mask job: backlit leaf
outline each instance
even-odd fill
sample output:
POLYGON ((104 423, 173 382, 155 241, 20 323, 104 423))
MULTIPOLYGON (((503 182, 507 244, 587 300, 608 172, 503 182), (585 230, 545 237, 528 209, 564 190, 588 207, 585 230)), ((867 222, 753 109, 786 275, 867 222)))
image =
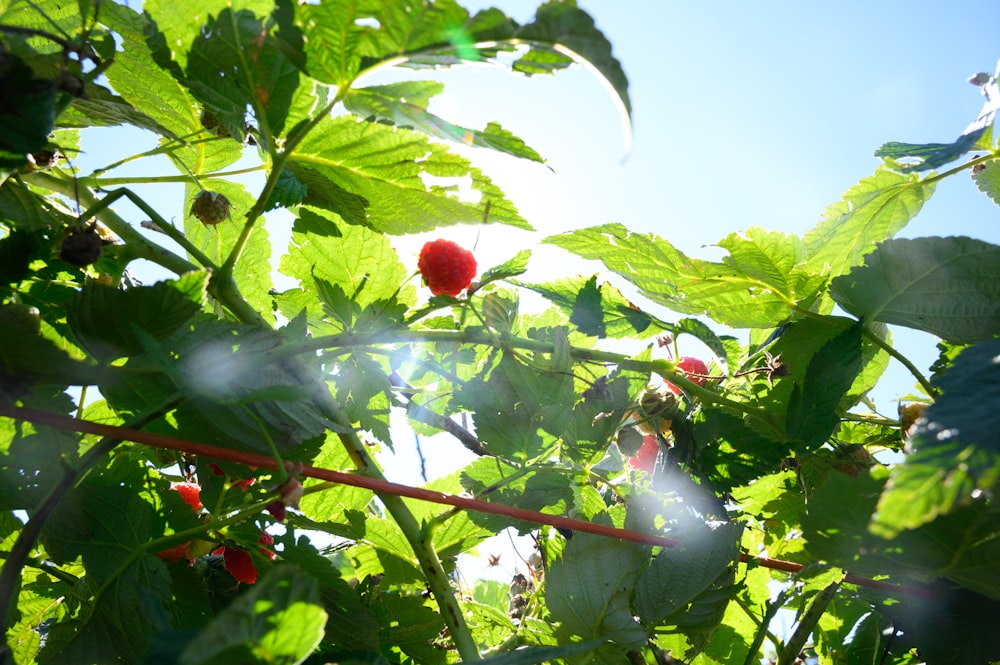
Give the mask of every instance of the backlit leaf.
POLYGON ((823 220, 805 235, 804 240, 808 254, 810 269, 831 277, 846 273, 850 268, 861 263, 864 257, 879 243, 895 235, 917 214, 935 189, 933 183, 923 183, 914 175, 907 176, 880 168, 871 176, 864 178, 846 192, 841 200, 827 207, 823 214, 823 220))
POLYGON ((866 256, 864 265, 853 268, 849 274, 835 278, 831 284, 831 296, 846 310, 860 318, 905 326, 932 333, 951 343, 970 343, 990 338, 1000 332, 1000 246, 965 237, 894 239, 879 244, 875 250, 866 256))
POLYGON ((305 203, 339 214, 349 224, 362 225, 390 234, 412 233, 459 223, 504 223, 524 228, 530 228, 495 184, 463 158, 448 152, 443 145, 430 143, 423 134, 378 124, 360 122, 349 115, 321 121, 296 149, 286 167, 309 188, 305 203), (478 194, 478 203, 468 203, 457 195, 457 187, 466 187, 478 194))

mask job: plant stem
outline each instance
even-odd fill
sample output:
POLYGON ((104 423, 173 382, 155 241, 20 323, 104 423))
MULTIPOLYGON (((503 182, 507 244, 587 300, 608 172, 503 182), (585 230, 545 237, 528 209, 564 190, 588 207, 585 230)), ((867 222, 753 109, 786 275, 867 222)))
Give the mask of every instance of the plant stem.
POLYGON ((777 661, 777 665, 793 665, 798 658, 810 635, 815 628, 827 607, 832 600, 840 586, 841 582, 837 581, 827 586, 814 598, 809 607, 800 619, 794 632, 780 652, 777 661))
MULTIPOLYGON (((172 175, 170 176, 159 176, 109 177, 105 178, 95 177, 88 177, 79 179, 87 186, 101 188, 112 186, 143 184, 184 183, 189 183, 193 180, 191 175, 172 175)), ((264 170, 265 166, 261 165, 238 170, 199 174, 197 178, 221 178, 258 172, 264 170)))
MULTIPOLYGON (((359 347, 413 342, 494 345, 498 342, 492 333, 473 330, 452 331, 448 330, 426 330, 388 329, 378 332, 365 334, 343 333, 310 339, 300 343, 281 346, 264 352, 265 361, 269 362, 326 349, 346 347, 359 347)), ((618 353, 586 348, 569 346, 569 355, 579 361, 616 365, 621 368, 642 372, 654 372, 662 376, 703 401, 727 407, 743 413, 760 421, 779 437, 784 439, 784 433, 767 415, 763 409, 748 404, 735 401, 693 382, 682 373, 674 371, 675 363, 664 360, 640 361, 618 353)), ((552 353, 555 348, 553 343, 535 339, 507 336, 502 343, 508 347, 547 353, 552 353)))
POLYGON ((903 365, 916 379, 928 396, 932 397, 936 397, 939 392, 911 361, 903 355, 879 335, 867 327, 869 326, 863 326, 863 335, 903 365))
MULTIPOLYGON (((200 269, 185 259, 154 243, 136 230, 125 220, 109 208, 104 208, 97 217, 125 241, 129 257, 149 260, 178 275, 200 269)), ((48 173, 37 172, 22 176, 26 181, 69 197, 79 196, 80 202, 88 209, 97 206, 100 202, 96 196, 86 188, 76 187, 73 179, 56 177, 48 173)))

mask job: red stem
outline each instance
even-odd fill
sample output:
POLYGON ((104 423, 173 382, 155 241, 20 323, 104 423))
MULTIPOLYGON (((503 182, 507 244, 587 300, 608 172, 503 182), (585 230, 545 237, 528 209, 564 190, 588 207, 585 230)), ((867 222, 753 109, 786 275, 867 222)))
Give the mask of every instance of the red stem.
MULTIPOLYGON (((561 528, 640 543, 670 548, 678 544, 677 540, 657 535, 622 529, 582 520, 528 510, 391 482, 376 478, 309 466, 304 466, 300 475, 399 496, 561 528)), ((132 429, 107 425, 31 408, 1 405, 0 415, 40 425, 128 441, 277 471, 277 462, 273 457, 214 446, 132 429)), ((933 592, 929 589, 910 587, 848 574, 844 578, 844 582, 894 593, 933 597, 933 592)), ((801 571, 805 564, 740 553, 740 561, 744 563, 755 562, 763 567, 793 573, 801 571)))

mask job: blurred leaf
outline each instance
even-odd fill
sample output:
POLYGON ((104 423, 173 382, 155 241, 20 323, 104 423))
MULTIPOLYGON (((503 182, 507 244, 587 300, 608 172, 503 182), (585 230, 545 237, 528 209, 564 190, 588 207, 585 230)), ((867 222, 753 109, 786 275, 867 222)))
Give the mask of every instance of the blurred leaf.
POLYGON ((367 226, 381 232, 395 235, 418 232, 459 223, 499 222, 526 229, 530 227, 496 185, 465 159, 447 151, 446 146, 429 142, 425 136, 416 132, 374 123, 360 122, 351 115, 323 119, 297 147, 286 166, 309 189, 305 203, 336 213, 350 224, 367 226), (463 201, 455 194, 460 184, 478 192, 479 200, 474 204, 463 201))
POLYGON ((577 532, 566 545, 561 558, 550 564, 546 577, 546 604, 554 620, 561 622, 560 629, 567 634, 584 638, 605 637, 631 649, 640 649, 646 643, 647 633, 636 621, 629 603, 639 570, 648 555, 648 548, 638 544, 577 532))
POLYGON ((176 280, 165 280, 151 286, 140 286, 122 290, 94 283, 86 285, 67 305, 67 318, 75 336, 97 359, 106 360, 141 353, 144 349, 143 333, 161 340, 179 329, 200 310, 204 302, 209 276, 207 272, 192 272, 181 276, 176 280))
POLYGON ((574 655, 592 653, 608 642, 605 638, 600 638, 553 647, 534 647, 520 648, 512 652, 483 659, 464 661, 467 665, 535 665, 554 662, 555 660, 574 655))
POLYGON ((382 86, 373 86, 351 89, 344 98, 345 108, 362 118, 391 123, 401 128, 414 129, 433 137, 462 144, 488 148, 517 157, 544 163, 543 158, 520 139, 494 122, 490 122, 484 130, 476 130, 456 125, 427 111, 428 100, 444 90, 444 84, 432 81, 406 81, 382 86))
POLYGON ((914 175, 907 176, 880 168, 871 176, 864 178, 846 192, 841 200, 827 207, 820 222, 804 236, 810 269, 830 277, 845 274, 851 267, 861 264, 864 256, 874 249, 877 244, 895 235, 917 214, 934 190, 934 184, 922 182, 914 175))
POLYGON ((905 529, 912 529, 972 501, 978 496, 995 492, 1000 480, 1000 451, 995 434, 1000 424, 1000 414, 995 407, 1000 399, 1000 340, 994 339, 967 348, 957 356, 952 366, 937 382, 943 393, 924 413, 912 440, 914 452, 892 469, 888 486, 881 498, 872 528, 879 535, 890 537, 905 529))
POLYGON ((327 614, 320 603, 320 595, 314 578, 293 566, 277 566, 214 618, 185 648, 179 660, 180 665, 196 665, 219 662, 296 664, 302 662, 318 645, 323 635, 327 614))
POLYGON ((4 67, 0 83, 0 168, 11 169, 26 165, 28 154, 38 151, 46 146, 56 118, 56 102, 59 91, 55 81, 37 78, 31 68, 15 55, 4 53, 4 67))
POLYGON ((823 444, 833 431, 839 419, 838 409, 841 401, 855 380, 862 364, 862 324, 856 324, 822 346, 809 362, 803 383, 794 387, 788 405, 786 428, 789 437, 814 447, 823 444))
POLYGON ((635 609, 641 621, 649 627, 661 625, 667 617, 681 612, 700 595, 708 590, 737 561, 742 526, 733 522, 714 528, 705 525, 694 529, 685 530, 680 543, 672 547, 662 549, 640 575, 636 583, 635 609))
POLYGON ((965 237, 891 239, 879 244, 873 252, 865 256, 865 265, 851 269, 850 273, 836 278, 831 283, 831 296, 846 310, 860 318, 905 326, 932 333, 951 343, 968 343, 984 340, 1000 333, 1000 246, 965 237))

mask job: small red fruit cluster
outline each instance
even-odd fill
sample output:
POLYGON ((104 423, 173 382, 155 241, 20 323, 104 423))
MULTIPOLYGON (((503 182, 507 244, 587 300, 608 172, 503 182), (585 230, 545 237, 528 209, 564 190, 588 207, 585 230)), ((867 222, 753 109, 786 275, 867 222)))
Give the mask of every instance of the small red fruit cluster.
MULTIPOLYGON (((241 549, 223 545, 211 551, 211 555, 221 555, 226 569, 233 578, 242 583, 251 584, 256 583, 258 572, 249 553, 241 549)), ((198 556, 191 540, 157 552, 158 557, 168 563, 173 563, 183 559, 192 560, 198 556)), ((200 497, 200 484, 189 482, 177 482, 171 486, 195 512, 199 512, 203 507, 200 497)), ((258 541, 260 552, 269 558, 274 560, 273 535, 261 530, 258 541)), ((233 487, 238 486, 245 490, 247 484, 252 484, 253 479, 235 482, 233 487)), ((222 473, 220 468, 218 474, 222 473)))
POLYGON ((443 295, 456 296, 469 287, 477 271, 477 263, 472 253, 451 241, 442 238, 425 244, 419 254, 418 268, 425 282, 434 295, 443 295))

